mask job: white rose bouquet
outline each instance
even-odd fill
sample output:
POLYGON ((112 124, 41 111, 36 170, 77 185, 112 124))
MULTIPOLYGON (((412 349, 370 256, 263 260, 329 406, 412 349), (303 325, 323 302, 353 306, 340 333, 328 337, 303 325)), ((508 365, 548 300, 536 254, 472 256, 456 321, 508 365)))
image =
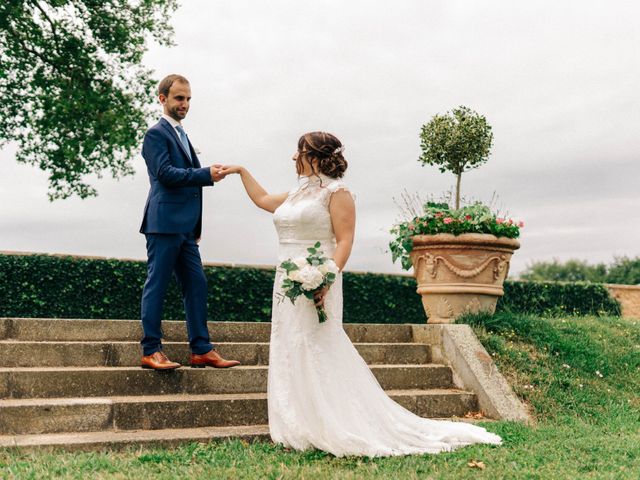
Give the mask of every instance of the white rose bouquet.
MULTIPOLYGON (((319 249, 322 243, 316 242, 314 246, 307 249, 310 254, 306 257, 300 257, 283 261, 279 266, 287 273, 282 282, 281 287, 284 293, 280 294, 282 298, 287 297, 293 304, 298 297, 303 295, 307 298, 313 301, 315 293, 335 282, 338 272, 338 268, 333 260, 323 256, 323 252, 319 249)), ((323 307, 316 307, 318 318, 320 323, 326 321, 327 317, 326 313, 323 307)))

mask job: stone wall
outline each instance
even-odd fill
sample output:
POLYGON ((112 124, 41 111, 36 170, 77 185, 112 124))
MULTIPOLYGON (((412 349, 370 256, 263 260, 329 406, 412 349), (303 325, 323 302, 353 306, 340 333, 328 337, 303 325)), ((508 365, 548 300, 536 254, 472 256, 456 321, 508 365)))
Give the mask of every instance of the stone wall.
POLYGON ((640 319, 640 285, 636 286, 626 285, 606 284, 607 287, 614 298, 620 302, 622 309, 622 316, 628 318, 636 318, 640 319))

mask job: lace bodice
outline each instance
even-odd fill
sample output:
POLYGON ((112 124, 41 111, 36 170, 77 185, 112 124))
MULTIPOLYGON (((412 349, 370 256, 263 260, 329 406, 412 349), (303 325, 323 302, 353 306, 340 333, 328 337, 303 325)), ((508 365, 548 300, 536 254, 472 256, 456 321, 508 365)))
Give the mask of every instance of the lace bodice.
POLYGON ((306 245, 321 241, 327 249, 336 240, 332 225, 329 210, 329 203, 332 194, 340 190, 350 191, 341 179, 335 179, 321 174, 318 176, 308 176, 300 177, 298 187, 292 189, 284 203, 274 211, 273 219, 278 235, 281 246, 292 244, 306 245))

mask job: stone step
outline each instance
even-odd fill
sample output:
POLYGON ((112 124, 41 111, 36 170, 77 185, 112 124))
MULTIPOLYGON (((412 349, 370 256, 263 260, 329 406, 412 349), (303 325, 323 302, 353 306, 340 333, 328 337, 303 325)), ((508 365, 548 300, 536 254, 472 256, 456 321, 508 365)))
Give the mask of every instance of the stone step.
MULTIPOLYGON (((205 369, 181 368, 176 370, 163 372, 142 369, 138 367, 78 367, 0 368, 0 398, 102 397, 107 396, 230 393, 257 393, 266 391, 268 366, 239 366, 229 369, 205 369)), ((453 387, 452 370, 447 366, 434 364, 422 365, 372 365, 371 370, 385 390, 398 389, 418 389, 449 388, 453 387)))
POLYGON ((37 450, 36 451, 65 449, 69 451, 116 450, 133 446, 173 446, 185 443, 199 442, 220 441, 231 439, 238 439, 248 441, 266 441, 270 439, 268 425, 254 425, 250 426, 214 427, 204 427, 188 429, 182 429, 94 432, 80 433, 76 432, 38 435, 0 435, 0 448, 11 448, 19 447, 21 451, 37 450))
MULTIPOLYGON (((0 340, 9 339, 32 341, 139 341, 142 335, 141 322, 136 320, 38 319, 12 318, 0 318, 0 340)), ((353 343, 412 343, 412 329, 410 324, 344 324, 345 330, 353 343)), ((209 331, 213 342, 269 342, 271 324, 267 322, 209 322, 209 331)), ((186 325, 184 321, 163 321, 164 340, 170 342, 186 342, 186 325)))
MULTIPOLYGON (((17 400, 0 400, 0 433, 12 435, 40 434, 121 430, 142 430, 175 429, 232 426, 246 426, 268 423, 266 393, 247 394, 170 395, 156 396, 85 398, 25 399, 17 400)), ((475 394, 455 389, 434 389, 430 390, 387 390, 390 397, 411 411, 423 417, 463 417, 466 413, 478 410, 475 394)))
MULTIPOLYGON (((260 425, 223 427, 205 427, 186 429, 178 429, 94 432, 78 433, 79 432, 48 434, 20 435, 0 435, 0 448, 17 448, 22 452, 64 451, 113 451, 135 447, 170 447, 188 443, 203 443, 224 441, 234 439, 250 442, 257 441, 270 441, 268 424, 260 425)), ((478 423, 477 419, 455 419, 467 423, 478 423)), ((451 418, 443 418, 435 420, 451 420, 451 418)), ((479 421, 487 422, 486 418, 479 421)))
MULTIPOLYGON (((51 367, 112 366, 140 366, 141 349, 138 342, 92 342, 50 341, 42 342, 7 340, 0 340, 0 367, 33 367, 44 365, 51 367)), ((431 362, 430 347, 424 344, 406 343, 359 343, 354 345, 368 364, 424 364, 431 362)), ((257 343, 224 343, 217 343, 217 350, 226 358, 237 359, 244 365, 267 365, 269 357, 269 344, 265 342, 257 343)), ((187 342, 164 342, 164 351, 170 359, 189 366, 189 348, 187 342)))

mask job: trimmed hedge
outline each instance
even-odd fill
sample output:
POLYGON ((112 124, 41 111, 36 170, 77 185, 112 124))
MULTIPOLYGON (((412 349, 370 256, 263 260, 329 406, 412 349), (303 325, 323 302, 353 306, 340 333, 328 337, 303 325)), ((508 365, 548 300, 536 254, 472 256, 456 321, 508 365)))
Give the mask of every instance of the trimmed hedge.
POLYGON ((620 316, 621 312, 620 304, 611 296, 608 290, 603 284, 583 282, 543 282, 521 281, 507 281, 504 285, 505 295, 499 299, 496 310, 517 313, 527 313, 545 316, 580 315, 609 315, 620 316))
MULTIPOLYGON (((0 316, 70 318, 136 319, 140 317, 140 307, 141 295, 146 276, 146 262, 39 255, 20 256, 0 255, 0 316)), ((208 307, 210 320, 235 320, 258 321, 269 319, 271 310, 270 304, 274 270, 252 268, 209 267, 205 269, 208 282, 208 307)), ((164 319, 184 319, 184 310, 177 282, 173 279, 165 296, 164 319)))
MULTIPOLYGON (((141 294, 146 275, 146 262, 39 255, 0 255, 0 317, 88 318, 139 319, 141 294)), ((390 275, 356 274, 344 273, 345 310, 344 321, 355 323, 406 323, 424 322, 420 298, 416 295, 413 278, 390 275)), ((204 268, 208 283, 208 319, 218 321, 270 321, 273 283, 275 269, 242 267, 209 266, 204 268)), ((172 281, 167 292, 163 316, 167 319, 184 319, 183 304, 177 283, 172 281)))
MULTIPOLYGON (((139 318, 141 294, 146 275, 146 262, 40 255, 0 255, 0 317, 84 318, 133 319, 139 318)), ((407 276, 346 272, 343 279, 344 297, 344 323, 424 323, 425 319, 420 299, 415 292, 415 280, 407 276)), ((247 267, 209 266, 204 268, 208 281, 208 311, 210 321, 270 321, 274 269, 247 267)), ((598 284, 570 284, 523 282, 506 282, 505 287, 506 294, 498 304, 498 309, 546 315, 567 314, 596 314, 619 315, 620 310, 617 302, 610 297, 605 287, 598 284)), ((167 293, 164 310, 164 319, 184 319, 182 300, 176 282, 172 281, 167 293)))

